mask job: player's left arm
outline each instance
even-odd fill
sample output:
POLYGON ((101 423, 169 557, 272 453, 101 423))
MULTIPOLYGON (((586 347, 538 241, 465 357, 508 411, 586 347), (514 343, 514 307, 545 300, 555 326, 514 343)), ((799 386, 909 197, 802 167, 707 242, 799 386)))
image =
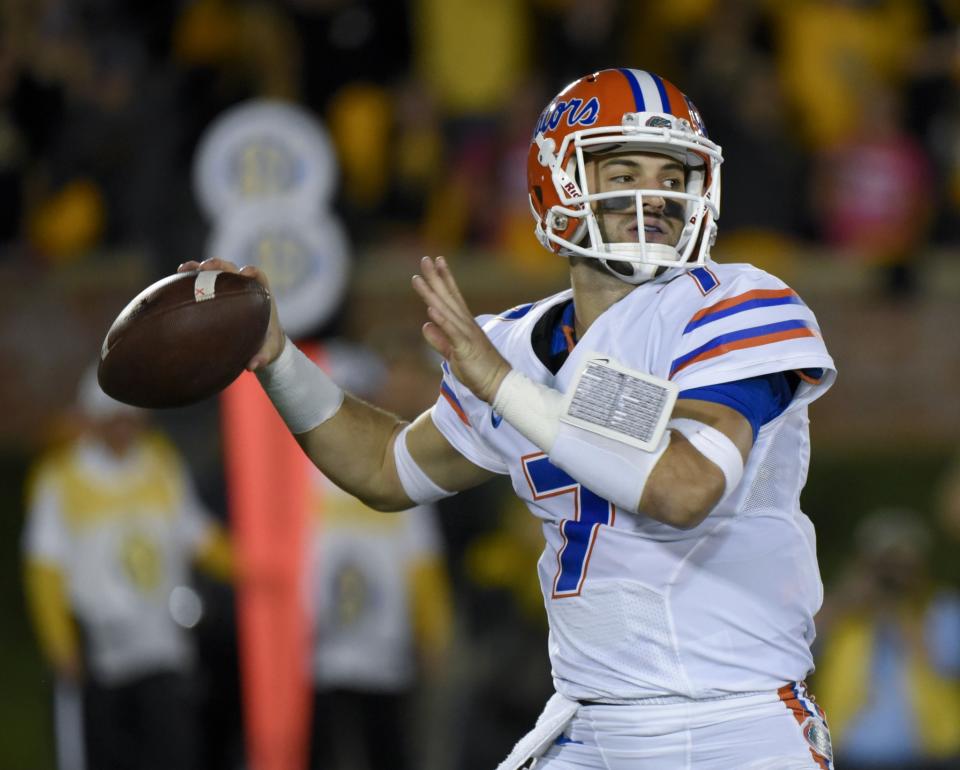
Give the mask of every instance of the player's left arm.
MULTIPOLYGON (((727 492, 730 480, 720 464, 711 460, 678 430, 671 430, 670 442, 660 458, 653 467, 643 487, 639 508, 645 514, 660 521, 679 528, 691 528, 703 521, 727 492)), ((683 419, 704 425, 718 432, 733 444, 724 448, 728 456, 728 462, 737 462, 731 456, 734 448, 739 453, 741 464, 745 464, 754 442, 753 430, 748 420, 738 411, 722 404, 690 399, 680 399, 676 403, 671 416, 672 420, 683 419)))
POLYGON ((425 257, 421 263, 422 275, 414 277, 414 287, 426 304, 430 320, 422 329, 428 342, 448 361, 456 377, 478 397, 495 407, 511 424, 548 454, 551 461, 596 493, 624 509, 648 515, 673 527, 688 528, 698 525, 738 482, 754 438, 749 420, 732 408, 718 403, 689 399, 679 399, 671 415, 670 430, 657 449, 651 452, 585 433, 560 435, 559 409, 562 393, 533 382, 511 368, 474 320, 443 257, 433 260, 425 257))

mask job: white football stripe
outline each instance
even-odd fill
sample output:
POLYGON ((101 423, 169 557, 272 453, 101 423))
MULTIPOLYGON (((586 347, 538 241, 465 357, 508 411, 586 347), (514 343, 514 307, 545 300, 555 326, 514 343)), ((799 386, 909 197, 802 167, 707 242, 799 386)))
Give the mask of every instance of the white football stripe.
POLYGON ((195 301, 199 302, 211 299, 215 296, 215 284, 217 276, 223 271, 199 271, 196 277, 194 288, 194 295, 195 301))

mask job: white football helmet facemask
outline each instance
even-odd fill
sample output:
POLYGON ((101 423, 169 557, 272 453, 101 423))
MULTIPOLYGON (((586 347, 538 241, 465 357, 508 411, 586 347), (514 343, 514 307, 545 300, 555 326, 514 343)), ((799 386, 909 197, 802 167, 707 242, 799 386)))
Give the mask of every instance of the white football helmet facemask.
POLYGON ((637 70, 604 70, 576 81, 561 92, 542 114, 531 145, 528 166, 531 211, 537 221, 536 236, 546 248, 564 256, 576 255, 599 260, 613 275, 633 285, 647 281, 663 268, 703 265, 716 236, 716 221, 719 216, 721 148, 707 137, 697 109, 675 86, 653 74, 637 70), (592 191, 587 173, 587 159, 606 154, 635 152, 656 153, 677 160, 685 169, 685 189, 623 189, 606 192, 592 191), (684 224, 676 245, 648 241, 643 212, 651 207, 653 197, 666 202, 665 207, 683 211, 684 224), (638 241, 606 242, 598 218, 598 213, 634 213, 637 218, 638 241))

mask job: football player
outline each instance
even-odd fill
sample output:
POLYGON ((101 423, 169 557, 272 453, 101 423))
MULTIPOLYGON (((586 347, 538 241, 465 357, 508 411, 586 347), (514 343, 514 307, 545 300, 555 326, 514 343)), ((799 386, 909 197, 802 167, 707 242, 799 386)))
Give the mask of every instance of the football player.
MULTIPOLYGON (((546 107, 535 128, 528 159, 529 197, 541 244, 569 260, 571 289, 498 315, 473 318, 444 258, 424 258, 412 285, 426 304, 425 338, 444 358, 440 397, 433 408, 408 425, 345 394, 286 339, 274 315, 265 344, 249 364, 304 450, 330 479, 379 510, 397 510, 436 500, 504 473, 541 523, 546 543, 538 571, 551 630, 549 648, 556 691, 533 731, 523 738, 500 768, 609 768, 831 768, 831 749, 825 719, 802 682, 813 667, 810 647, 822 594, 812 524, 798 506, 809 460, 808 405, 830 387, 836 373, 812 311, 782 280, 746 264, 718 264, 709 259, 720 209, 721 148, 710 139, 696 107, 675 85, 647 71, 611 69, 590 74, 566 86, 546 107)), ((233 264, 212 260, 182 268, 236 270, 233 264)), ((241 270, 267 283, 258 269, 241 270)))

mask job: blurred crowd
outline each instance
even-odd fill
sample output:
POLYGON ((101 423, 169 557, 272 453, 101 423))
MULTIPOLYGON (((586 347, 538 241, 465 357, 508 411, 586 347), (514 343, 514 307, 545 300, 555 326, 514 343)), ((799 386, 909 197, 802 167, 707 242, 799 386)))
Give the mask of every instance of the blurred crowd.
MULTIPOLYGON (((332 137, 340 167, 335 206, 353 242, 355 265, 376 265, 404 255, 450 253, 465 260, 493 260, 534 278, 549 274, 556 260, 536 244, 527 200, 526 155, 536 118, 559 86, 591 70, 615 66, 644 67, 671 79, 693 98, 726 156, 717 259, 749 262, 780 272, 809 247, 868 272, 870 289, 885 300, 917 297, 925 258, 960 245, 960 3, 955 0, 483 0, 184 0, 156 3, 115 0, 3 0, 0 36, 0 272, 47 285, 88 268, 98 277, 133 264, 142 286, 205 252, 209 232, 193 192, 193 158, 203 133, 227 108, 256 97, 297 103, 321 120, 332 137)), ((543 612, 534 574, 541 538, 533 518, 505 501, 510 492, 496 484, 440 503, 403 531, 353 538, 343 529, 344 567, 313 588, 329 595, 327 627, 356 622, 368 584, 349 548, 377 542, 375 562, 406 558, 379 577, 396 587, 396 574, 420 576, 397 601, 413 613, 383 633, 403 635, 405 676, 387 683, 315 677, 315 712, 339 714, 325 747, 346 770, 403 765, 369 754, 371 722, 408 741, 425 768, 489 769, 500 760, 551 693, 543 612), (396 714, 441 715, 442 736, 396 714), (424 591, 434 612, 415 614, 424 591)), ((851 553, 848 566, 829 576, 820 652, 824 665, 813 688, 838 715, 838 750, 851 767, 949 767, 960 755, 960 622, 954 593, 960 575, 930 568, 930 551, 960 546, 960 472, 935 480, 942 499, 911 511, 853 512, 866 523, 835 549, 851 553), (884 712, 883 686, 913 696, 911 714, 884 712)), ((190 704, 204 730, 193 738, 202 770, 238 770, 244 763, 229 553, 215 552, 213 576, 194 569, 189 582, 201 598, 205 619, 182 623, 192 638, 190 704)), ((83 680, 77 633, 69 624, 69 562, 63 533, 24 526, 28 594, 41 645, 61 684, 83 680)), ((217 433, 216 417, 196 412, 164 421, 193 464, 203 517, 227 523, 223 480, 202 432, 217 433)), ((436 392, 411 339, 366 339, 397 386, 370 398, 419 394, 389 407, 414 415, 436 392)), ((97 350, 67 347, 28 390, 41 404, 68 393, 97 350)), ((0 333, 0 347, 12 370, 44 348, 25 319, 0 333)), ((21 451, 67 436, 89 443, 90 414, 53 433, 41 426, 19 440, 21 451)), ((87 319, 97 340, 104 331, 94 294, 81 278, 71 318, 87 319)), ((370 677, 344 630, 338 666, 370 677)), ((154 565, 143 550, 128 558, 123 574, 142 583, 154 565)), ((202 552, 199 523, 176 555, 178 571, 202 552)), ((95 714, 131 702, 101 681, 95 714)), ((93 461, 119 474, 126 465, 101 456, 93 461)))
POLYGON ((434 0, 378 3, 361 0, 202 0, 140 4, 106 0, 7 0, 0 67, 0 192, 3 202, 0 231, 6 259, 27 258, 54 265, 79 259, 100 248, 134 247, 148 252, 158 269, 202 252, 203 228, 189 189, 192 153, 205 126, 228 106, 252 97, 293 100, 320 117, 333 135, 342 169, 339 202, 358 247, 385 242, 430 251, 484 249, 535 266, 541 257, 530 234, 523 161, 536 117, 555 87, 593 69, 622 64, 646 67, 678 82, 697 102, 715 139, 726 149, 721 250, 777 258, 795 241, 815 241, 854 259, 888 267, 893 290, 911 289, 910 263, 929 243, 954 244, 960 232, 960 170, 957 26, 960 8, 953 0, 801 0, 797 2, 680 0, 666 4, 584 0, 492 0, 483 4, 434 0))

